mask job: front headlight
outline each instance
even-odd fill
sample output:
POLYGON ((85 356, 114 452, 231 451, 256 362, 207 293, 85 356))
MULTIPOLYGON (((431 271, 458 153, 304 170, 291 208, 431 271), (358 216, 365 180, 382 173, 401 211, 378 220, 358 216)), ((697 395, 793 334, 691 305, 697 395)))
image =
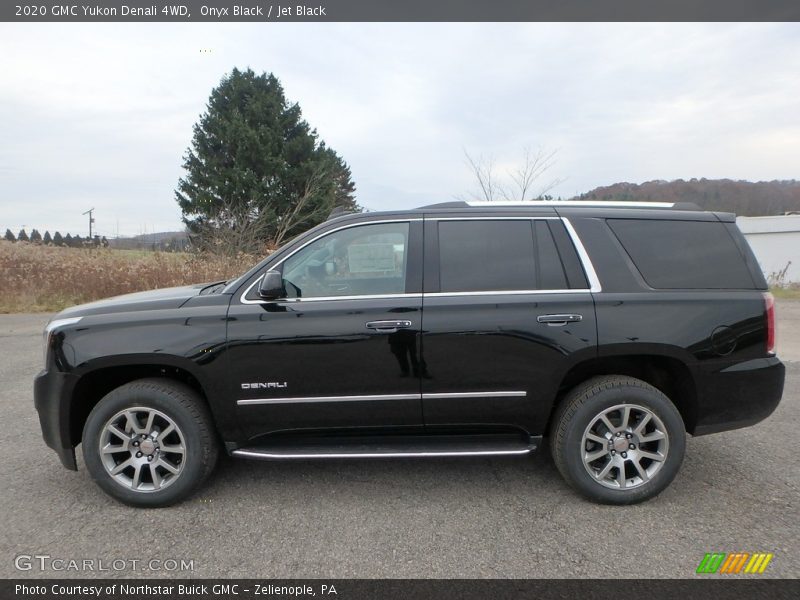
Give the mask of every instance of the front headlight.
POLYGON ((46 368, 47 358, 47 352, 49 344, 50 335, 58 328, 64 326, 74 324, 80 321, 84 317, 70 317, 68 318, 64 318, 52 320, 48 323, 43 333, 43 354, 45 366, 46 368))

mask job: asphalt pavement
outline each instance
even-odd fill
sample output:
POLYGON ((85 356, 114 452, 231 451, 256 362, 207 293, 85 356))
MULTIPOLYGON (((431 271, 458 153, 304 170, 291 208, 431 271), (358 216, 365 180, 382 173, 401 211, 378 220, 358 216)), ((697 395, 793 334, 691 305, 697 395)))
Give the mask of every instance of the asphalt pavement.
POLYGON ((0 577, 151 577, 362 578, 569 577, 691 577, 706 552, 771 552, 775 555, 763 577, 797 577, 800 573, 800 477, 798 450, 800 422, 800 302, 778 301, 779 355, 788 363, 784 401, 769 419, 749 429, 689 439, 684 466, 673 484, 656 499, 633 507, 598 506, 581 499, 562 482, 546 451, 533 457, 269 463, 224 458, 201 493, 176 507, 154 510, 133 509, 116 503, 94 486, 80 461, 78 473, 65 470, 42 440, 32 398, 32 380, 42 363, 41 332, 48 315, 0 315, 0 405, 2 412, 0 449, 0 577))

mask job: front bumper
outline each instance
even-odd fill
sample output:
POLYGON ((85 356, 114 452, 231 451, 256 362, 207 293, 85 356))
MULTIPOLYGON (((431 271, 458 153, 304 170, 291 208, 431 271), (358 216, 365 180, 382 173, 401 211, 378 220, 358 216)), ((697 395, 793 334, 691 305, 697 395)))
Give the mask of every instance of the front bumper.
POLYGON ((753 425, 767 418, 775 411, 782 397, 785 375, 785 365, 776 357, 749 360, 729 366, 702 376, 703 388, 699 390, 699 401, 697 421, 692 435, 702 435, 741 428, 753 425))
POLYGON ((69 399, 74 385, 74 377, 68 374, 43 370, 34 378, 34 402, 39 418, 45 444, 56 452, 64 467, 68 469, 77 470, 76 457, 70 429, 69 399))

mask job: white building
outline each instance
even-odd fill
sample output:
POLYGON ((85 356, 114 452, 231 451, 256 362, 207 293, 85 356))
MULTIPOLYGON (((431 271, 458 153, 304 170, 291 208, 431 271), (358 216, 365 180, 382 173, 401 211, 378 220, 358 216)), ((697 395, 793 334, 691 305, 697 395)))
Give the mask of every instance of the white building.
POLYGON ((785 216, 737 217, 737 224, 747 239, 762 269, 770 284, 779 283, 800 283, 800 215, 787 215, 785 216), (781 279, 780 273, 784 273, 781 279))

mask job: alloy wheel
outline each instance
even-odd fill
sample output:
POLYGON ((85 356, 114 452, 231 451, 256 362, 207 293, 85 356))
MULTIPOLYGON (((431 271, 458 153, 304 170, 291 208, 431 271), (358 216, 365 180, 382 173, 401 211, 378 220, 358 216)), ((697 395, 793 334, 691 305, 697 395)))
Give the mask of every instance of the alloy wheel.
POLYGON ((632 404, 619 404, 604 410, 593 418, 583 434, 581 450, 584 467, 597 482, 606 487, 614 489, 631 489, 645 484, 653 478, 663 466, 669 450, 669 436, 661 419, 651 410, 643 406, 632 404))

